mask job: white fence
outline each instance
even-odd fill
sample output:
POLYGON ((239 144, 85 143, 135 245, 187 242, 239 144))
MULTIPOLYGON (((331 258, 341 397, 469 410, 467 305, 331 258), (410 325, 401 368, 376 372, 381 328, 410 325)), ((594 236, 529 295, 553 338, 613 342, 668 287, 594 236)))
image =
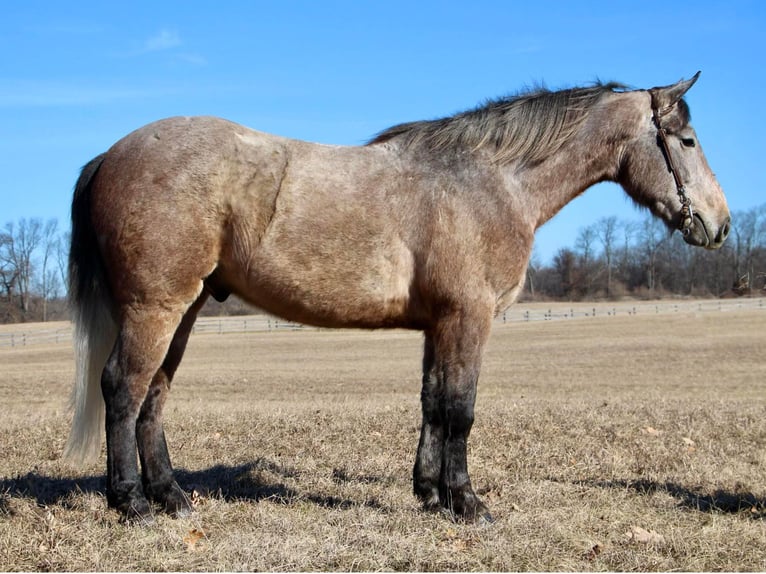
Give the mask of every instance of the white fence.
MULTIPOLYGON (((677 313, 698 313, 721 312, 749 309, 756 311, 766 310, 766 298, 742 298, 738 299, 642 301, 611 303, 605 302, 577 303, 567 304, 558 302, 549 304, 540 303, 515 305, 496 318, 497 323, 566 320, 606 317, 677 313)), ((192 335, 246 333, 251 332, 278 332, 304 330, 315 328, 289 322, 266 315, 215 317, 201 317, 196 321, 192 335)), ((0 334, 0 349, 43 344, 71 344, 71 327, 68 323, 38 324, 21 324, 4 326, 0 334)))
POLYGON ((516 305, 499 316, 496 321, 506 322, 523 321, 542 321, 612 316, 662 314, 683 312, 688 313, 724 312, 743 309, 766 310, 766 298, 739 298, 737 299, 684 300, 640 301, 629 301, 616 303, 600 302, 566 304, 557 302, 550 305, 539 303, 532 305, 516 305))
POLYGON ((68 324, 56 323, 57 327, 48 329, 35 326, 30 328, 23 324, 12 325, 19 330, 8 332, 0 332, 0 348, 7 347, 16 347, 39 344, 46 344, 71 343, 72 336, 71 331, 71 326, 68 324))

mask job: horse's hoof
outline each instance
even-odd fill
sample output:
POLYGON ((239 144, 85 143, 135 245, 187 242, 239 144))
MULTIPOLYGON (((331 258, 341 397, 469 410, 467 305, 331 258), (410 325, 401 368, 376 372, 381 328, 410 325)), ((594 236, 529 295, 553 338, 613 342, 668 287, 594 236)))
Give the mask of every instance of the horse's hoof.
POLYGON ((180 492, 180 496, 176 496, 176 493, 167 499, 165 503, 164 509, 167 514, 174 518, 189 518, 194 514, 194 510, 188 498, 185 493, 180 492))
POLYGON ((125 523, 144 526, 151 526, 155 524, 155 517, 147 500, 136 500, 131 502, 123 512, 125 523))
POLYGON ((162 511, 174 518, 186 518, 192 515, 193 511, 191 502, 188 496, 175 481, 168 483, 156 483, 145 487, 148 497, 161 507, 162 511))
POLYGON ((451 520, 458 521, 470 524, 475 524, 484 526, 492 524, 494 520, 487 506, 472 492, 453 492, 449 502, 442 500, 442 504, 443 512, 448 515, 451 520))
POLYGON ((171 517, 179 519, 191 518, 194 514, 194 510, 189 507, 182 507, 168 512, 171 517))
POLYGON ((477 498, 476 503, 472 513, 473 522, 477 525, 482 526, 488 526, 494 523, 494 519, 487 506, 477 498))
POLYGON ((169 515, 174 518, 189 518, 194 512, 190 502, 184 493, 174 493, 167 497, 164 503, 163 510, 169 515))
POLYGON ((193 513, 192 503, 187 495, 176 482, 174 482, 166 492, 164 497, 163 506, 166 513, 175 518, 189 518, 193 513))
POLYGON ((489 511, 485 509, 485 511, 480 514, 476 515, 475 523, 480 526, 490 526, 494 524, 495 520, 489 511))

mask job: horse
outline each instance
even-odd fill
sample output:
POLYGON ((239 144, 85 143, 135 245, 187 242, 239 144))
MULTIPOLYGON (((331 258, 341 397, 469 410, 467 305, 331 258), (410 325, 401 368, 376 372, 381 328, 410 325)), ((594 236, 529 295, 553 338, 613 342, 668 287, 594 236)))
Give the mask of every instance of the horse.
POLYGON ((73 190, 68 293, 73 316, 76 363, 72 427, 64 455, 75 462, 99 455, 102 432, 106 431, 107 503, 130 520, 152 522, 155 511, 184 517, 193 511, 188 498, 175 480, 163 428, 163 408, 197 314, 210 296, 220 301, 232 294, 269 313, 295 322, 330 328, 399 328, 423 331, 422 423, 413 472, 413 489, 424 508, 470 522, 492 522, 490 511, 471 486, 467 461, 467 442, 474 420, 474 405, 483 352, 494 317, 512 304, 522 290, 536 230, 568 203, 597 182, 616 181, 639 207, 646 208, 691 245, 717 250, 730 230, 730 215, 724 194, 709 166, 690 121, 689 107, 683 98, 700 73, 693 78, 646 90, 603 82, 563 90, 529 89, 444 118, 397 124, 360 146, 320 145, 264 133, 215 117, 173 117, 140 127, 84 166, 73 190))

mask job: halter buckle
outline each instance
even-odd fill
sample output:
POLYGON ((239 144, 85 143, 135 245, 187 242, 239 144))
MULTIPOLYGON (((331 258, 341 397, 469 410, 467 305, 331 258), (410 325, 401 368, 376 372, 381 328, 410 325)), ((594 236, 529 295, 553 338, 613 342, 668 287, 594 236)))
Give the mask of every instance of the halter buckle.
POLYGON ((679 228, 683 236, 687 237, 691 231, 691 229, 693 222, 694 213, 691 205, 691 201, 685 193, 685 186, 681 185, 678 189, 678 193, 681 204, 681 220, 679 223, 679 228))

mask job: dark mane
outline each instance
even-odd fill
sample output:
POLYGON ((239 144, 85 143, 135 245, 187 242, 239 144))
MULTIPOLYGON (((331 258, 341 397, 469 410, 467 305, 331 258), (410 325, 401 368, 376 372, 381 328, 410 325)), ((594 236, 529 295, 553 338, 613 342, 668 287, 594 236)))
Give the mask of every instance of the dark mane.
POLYGON ((476 108, 440 119, 405 123, 394 126, 377 134, 367 145, 377 144, 397 140, 403 147, 422 146, 433 151, 444 151, 448 149, 460 148, 472 151, 488 148, 493 154, 495 161, 502 163, 519 160, 523 163, 533 163, 541 160, 557 150, 569 140, 586 118, 593 105, 606 93, 626 88, 618 83, 599 83, 592 86, 553 91, 541 88, 502 98, 491 100, 476 108))

